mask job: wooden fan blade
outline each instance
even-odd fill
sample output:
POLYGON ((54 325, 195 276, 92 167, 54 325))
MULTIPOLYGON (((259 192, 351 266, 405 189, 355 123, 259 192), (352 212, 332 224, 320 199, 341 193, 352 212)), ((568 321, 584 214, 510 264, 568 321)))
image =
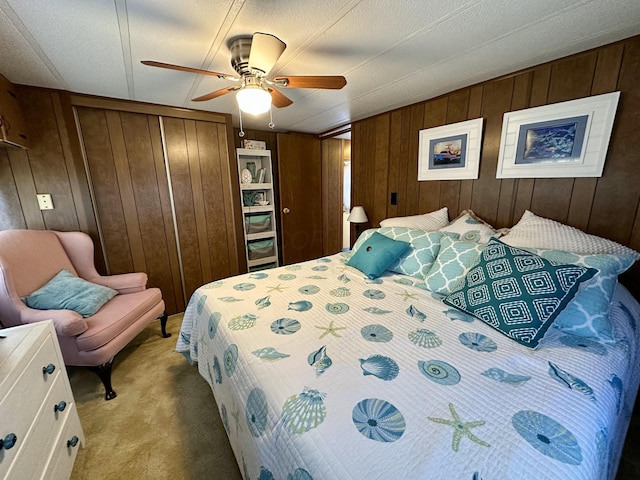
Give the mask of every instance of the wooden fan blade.
POLYGON ((286 107, 292 104, 294 102, 277 90, 269 87, 269 92, 272 98, 272 103, 275 107, 280 108, 286 107))
POLYGON ((249 67, 261 70, 266 75, 273 67, 286 48, 286 44, 273 35, 258 32, 253 35, 251 45, 249 60, 249 67))
POLYGON ((347 84, 346 79, 342 76, 279 76, 274 79, 274 81, 278 82, 282 81, 286 83, 286 87, 291 88, 308 88, 331 89, 341 89, 347 84))
POLYGON ((236 90, 239 88, 237 87, 227 87, 222 89, 221 89, 202 96, 195 98, 191 100, 197 102, 210 100, 231 92, 236 90))
POLYGON ((213 76, 220 78, 232 78, 232 76, 222 73, 182 66, 159 62, 146 60, 141 62, 143 65, 151 66, 186 72, 206 75, 213 76))

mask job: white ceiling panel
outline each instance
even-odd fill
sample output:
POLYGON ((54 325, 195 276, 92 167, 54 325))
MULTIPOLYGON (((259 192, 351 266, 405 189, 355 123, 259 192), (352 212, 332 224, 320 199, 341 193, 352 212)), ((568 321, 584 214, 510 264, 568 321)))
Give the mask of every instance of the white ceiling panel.
MULTIPOLYGON (((98 95, 232 114, 236 126, 240 123, 234 92, 203 103, 191 99, 234 84, 229 80, 141 65, 140 60, 152 60, 235 75, 228 46, 230 39, 261 32, 274 34, 288 45, 269 75, 345 75, 348 84, 341 90, 281 88, 281 92, 294 101, 290 107, 272 110, 276 129, 320 133, 346 123, 426 99, 485 80, 628 37, 640 34, 640 1, 634 0, 419 0, 297 0, 93 0, 0 0, 0 72, 13 82, 98 95)), ((244 127, 267 129, 269 113, 255 117, 243 115, 244 127)))
MULTIPOLYGON (((38 55, 29 42, 29 34, 25 31, 27 38, 23 35, 23 28, 18 29, 20 25, 19 19, 15 16, 12 22, 5 11, 8 6, 0 1, 0 55, 0 71, 5 77, 13 79, 14 82, 27 85, 38 85, 44 82, 52 88, 62 89, 63 86, 38 55)), ((10 15, 13 12, 8 8, 10 15)))
POLYGON ((62 77, 68 89, 78 92, 114 97, 125 97, 127 90, 120 36, 114 2, 110 0, 94 0, 90 1, 72 0, 58 0, 54 2, 31 1, 9 1, 15 12, 62 77))

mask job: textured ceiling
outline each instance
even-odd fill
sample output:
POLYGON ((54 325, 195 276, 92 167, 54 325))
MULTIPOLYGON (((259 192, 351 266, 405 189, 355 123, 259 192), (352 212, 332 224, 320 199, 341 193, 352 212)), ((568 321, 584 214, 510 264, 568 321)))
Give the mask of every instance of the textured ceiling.
MULTIPOLYGON (((341 90, 283 89, 284 93, 295 102, 289 107, 272 110, 276 129, 320 133, 353 121, 560 57, 640 34, 640 0, 335 0, 0 0, 0 72, 14 83, 54 88, 75 92, 232 114, 237 127, 238 115, 234 93, 205 102, 193 102, 189 99, 232 85, 229 81, 212 77, 143 66, 140 60, 152 60, 233 74, 228 46, 228 39, 260 32, 273 33, 288 45, 272 71, 272 75, 344 75, 349 83, 341 90)), ((270 117, 266 114, 258 117, 243 116, 244 127, 266 129, 270 117)))

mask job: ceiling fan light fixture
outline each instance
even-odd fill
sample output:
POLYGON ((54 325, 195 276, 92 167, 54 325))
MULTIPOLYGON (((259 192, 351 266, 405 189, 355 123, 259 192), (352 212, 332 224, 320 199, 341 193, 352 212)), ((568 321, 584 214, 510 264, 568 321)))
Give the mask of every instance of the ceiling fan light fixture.
POLYGON ((247 85, 236 93, 236 100, 241 111, 248 114, 257 115, 265 113, 269 111, 271 107, 271 96, 267 90, 257 85, 247 85))

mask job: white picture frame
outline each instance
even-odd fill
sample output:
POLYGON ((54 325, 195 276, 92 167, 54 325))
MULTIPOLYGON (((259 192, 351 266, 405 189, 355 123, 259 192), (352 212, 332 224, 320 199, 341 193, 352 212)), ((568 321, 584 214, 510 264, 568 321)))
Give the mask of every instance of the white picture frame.
POLYGON ((483 117, 472 120, 445 125, 428 129, 420 130, 419 135, 418 164, 418 181, 476 179, 478 178, 483 122, 483 117))
POLYGON ((620 92, 600 95, 528 109, 504 113, 496 178, 550 178, 573 177, 601 177, 612 130, 620 92))

